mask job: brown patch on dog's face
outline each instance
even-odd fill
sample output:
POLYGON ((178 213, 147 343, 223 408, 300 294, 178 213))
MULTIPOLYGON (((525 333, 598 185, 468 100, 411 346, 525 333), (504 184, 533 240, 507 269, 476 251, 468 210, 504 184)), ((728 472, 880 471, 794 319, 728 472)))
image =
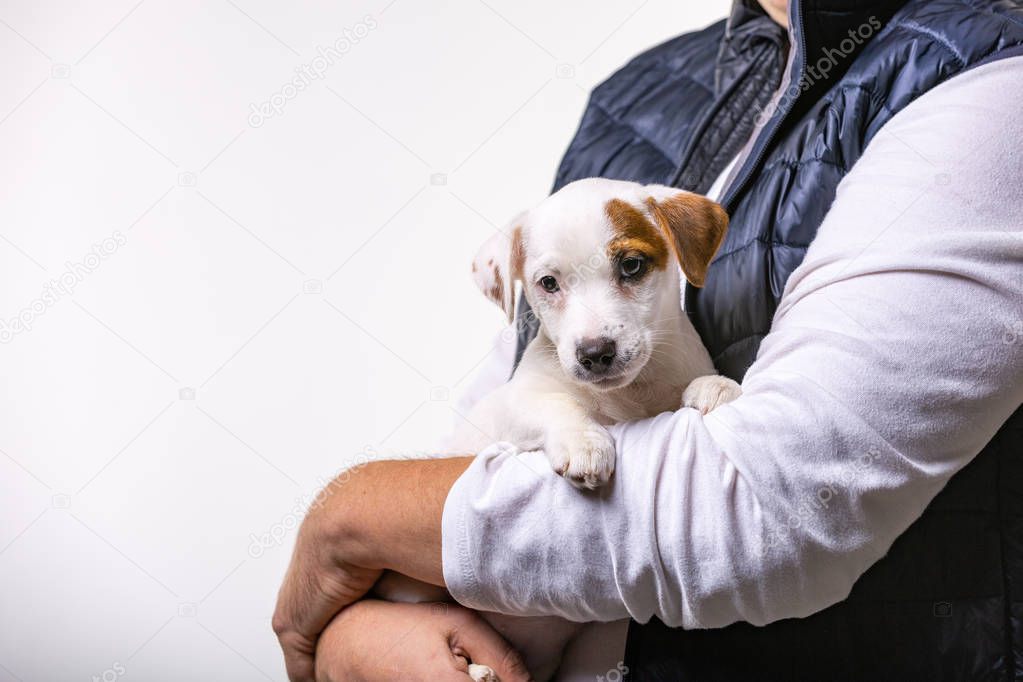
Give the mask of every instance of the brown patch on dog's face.
POLYGON ((522 226, 518 225, 512 230, 510 264, 512 271, 516 277, 521 277, 524 270, 525 258, 525 245, 522 226))
POLYGON ((607 254, 611 262, 616 262, 628 254, 639 255, 647 260, 651 268, 659 270, 664 269, 667 263, 670 248, 664 234, 644 213, 631 204, 621 199, 612 199, 605 205, 605 211, 610 221, 615 234, 607 246, 607 254))
POLYGON ((653 197, 646 199, 647 206, 669 238, 687 280, 695 286, 700 287, 704 285, 709 265, 724 238, 728 223, 728 216, 720 205, 700 195, 681 191, 677 194, 657 203, 653 197))
POLYGON ((479 248, 472 264, 472 277, 482 293, 501 308, 510 320, 514 310, 515 281, 522 279, 522 263, 524 259, 524 249, 521 243, 523 231, 523 227, 515 227, 510 235, 506 230, 498 231, 479 248))
POLYGON ((490 298, 499 305, 502 304, 504 288, 504 281, 499 267, 496 266, 492 266, 493 274, 493 284, 487 295, 490 298))

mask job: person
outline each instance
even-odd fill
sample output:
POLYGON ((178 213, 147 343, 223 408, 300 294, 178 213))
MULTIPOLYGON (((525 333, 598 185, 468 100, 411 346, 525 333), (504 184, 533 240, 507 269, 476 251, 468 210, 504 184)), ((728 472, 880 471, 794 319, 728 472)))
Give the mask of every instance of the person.
MULTIPOLYGON (((737 1, 726 20, 648 50, 596 88, 556 177, 555 189, 577 178, 599 176, 679 186, 717 198, 730 214, 730 229, 701 290, 687 289, 683 303, 722 373, 742 382, 743 397, 705 416, 688 409, 613 427, 619 457, 613 482, 597 495, 577 492, 543 466, 543 455, 495 446, 471 458, 373 463, 360 469, 304 522, 273 618, 291 679, 466 679, 465 658, 488 657, 503 680, 528 679, 516 654, 469 609, 607 622, 630 618, 624 657, 610 671, 634 680, 833 679, 1022 679, 1023 647, 1023 209, 1023 7, 1017 0, 737 1), (384 568, 447 587, 461 606, 400 605, 362 599, 384 568)), ((530 337, 529 313, 520 302, 520 348, 530 337)))

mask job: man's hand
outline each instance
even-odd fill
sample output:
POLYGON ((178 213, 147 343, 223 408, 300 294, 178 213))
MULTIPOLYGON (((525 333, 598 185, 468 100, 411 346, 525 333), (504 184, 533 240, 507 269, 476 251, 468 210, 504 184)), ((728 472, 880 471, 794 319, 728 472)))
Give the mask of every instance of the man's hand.
POLYGON ((289 678, 296 682, 314 681, 316 643, 322 631, 341 610, 357 601, 371 588, 384 569, 390 569, 431 584, 443 585, 440 526, 444 503, 451 486, 468 465, 471 458, 373 462, 332 482, 302 524, 273 618, 273 627, 283 650, 289 678))
POLYGON ((338 611, 361 598, 375 583, 382 571, 355 566, 345 561, 320 540, 320 530, 314 529, 315 523, 310 517, 302 527, 289 568, 279 594, 273 620, 273 627, 284 653, 287 672, 291 680, 313 680, 314 662, 313 658, 318 636, 338 611))
POLYGON ((435 682, 469 682, 468 663, 473 662, 490 666, 503 682, 526 682, 531 679, 517 652, 494 630, 472 611, 453 604, 410 604, 363 600, 343 610, 330 624, 319 640, 316 655, 316 679, 320 682, 389 682, 396 680, 435 682))

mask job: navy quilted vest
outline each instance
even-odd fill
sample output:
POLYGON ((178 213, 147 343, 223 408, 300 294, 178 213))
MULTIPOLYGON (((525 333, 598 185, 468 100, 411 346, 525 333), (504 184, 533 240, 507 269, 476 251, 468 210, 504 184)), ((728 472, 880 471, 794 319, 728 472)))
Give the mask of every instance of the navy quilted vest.
MULTIPOLYGON (((856 2, 845 0, 792 0, 793 82, 801 86, 783 99, 722 201, 732 220, 725 242, 711 266, 705 288, 687 292, 687 309, 721 372, 739 381, 752 363, 790 273, 799 265, 834 197, 837 186, 884 123, 923 92, 981 63, 1022 53, 1023 3, 1016 0, 932 0, 856 2)), ((687 631, 668 629, 658 621, 630 626, 626 662, 631 680, 1023 680, 1023 411, 1017 412, 973 463, 962 470, 888 553, 859 580, 847 600, 809 618, 782 621, 758 628, 742 623, 718 630, 687 631)), ((558 173, 554 189, 579 178, 598 176, 699 189, 698 146, 705 157, 707 139, 723 139, 741 110, 753 74, 743 70, 743 57, 757 48, 747 39, 736 45, 737 21, 757 14, 754 3, 737 4, 731 20, 673 39, 644 53, 596 88, 558 173)))

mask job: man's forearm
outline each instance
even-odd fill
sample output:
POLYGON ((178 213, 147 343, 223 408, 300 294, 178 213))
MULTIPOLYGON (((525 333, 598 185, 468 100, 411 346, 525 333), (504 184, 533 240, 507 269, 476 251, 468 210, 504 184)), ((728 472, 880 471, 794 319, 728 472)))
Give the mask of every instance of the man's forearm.
POLYGON ((443 585, 441 549, 441 521, 445 500, 454 482, 469 465, 471 457, 373 462, 354 473, 343 485, 342 494, 334 495, 316 513, 316 523, 341 560, 364 568, 387 569, 436 585, 443 585))

